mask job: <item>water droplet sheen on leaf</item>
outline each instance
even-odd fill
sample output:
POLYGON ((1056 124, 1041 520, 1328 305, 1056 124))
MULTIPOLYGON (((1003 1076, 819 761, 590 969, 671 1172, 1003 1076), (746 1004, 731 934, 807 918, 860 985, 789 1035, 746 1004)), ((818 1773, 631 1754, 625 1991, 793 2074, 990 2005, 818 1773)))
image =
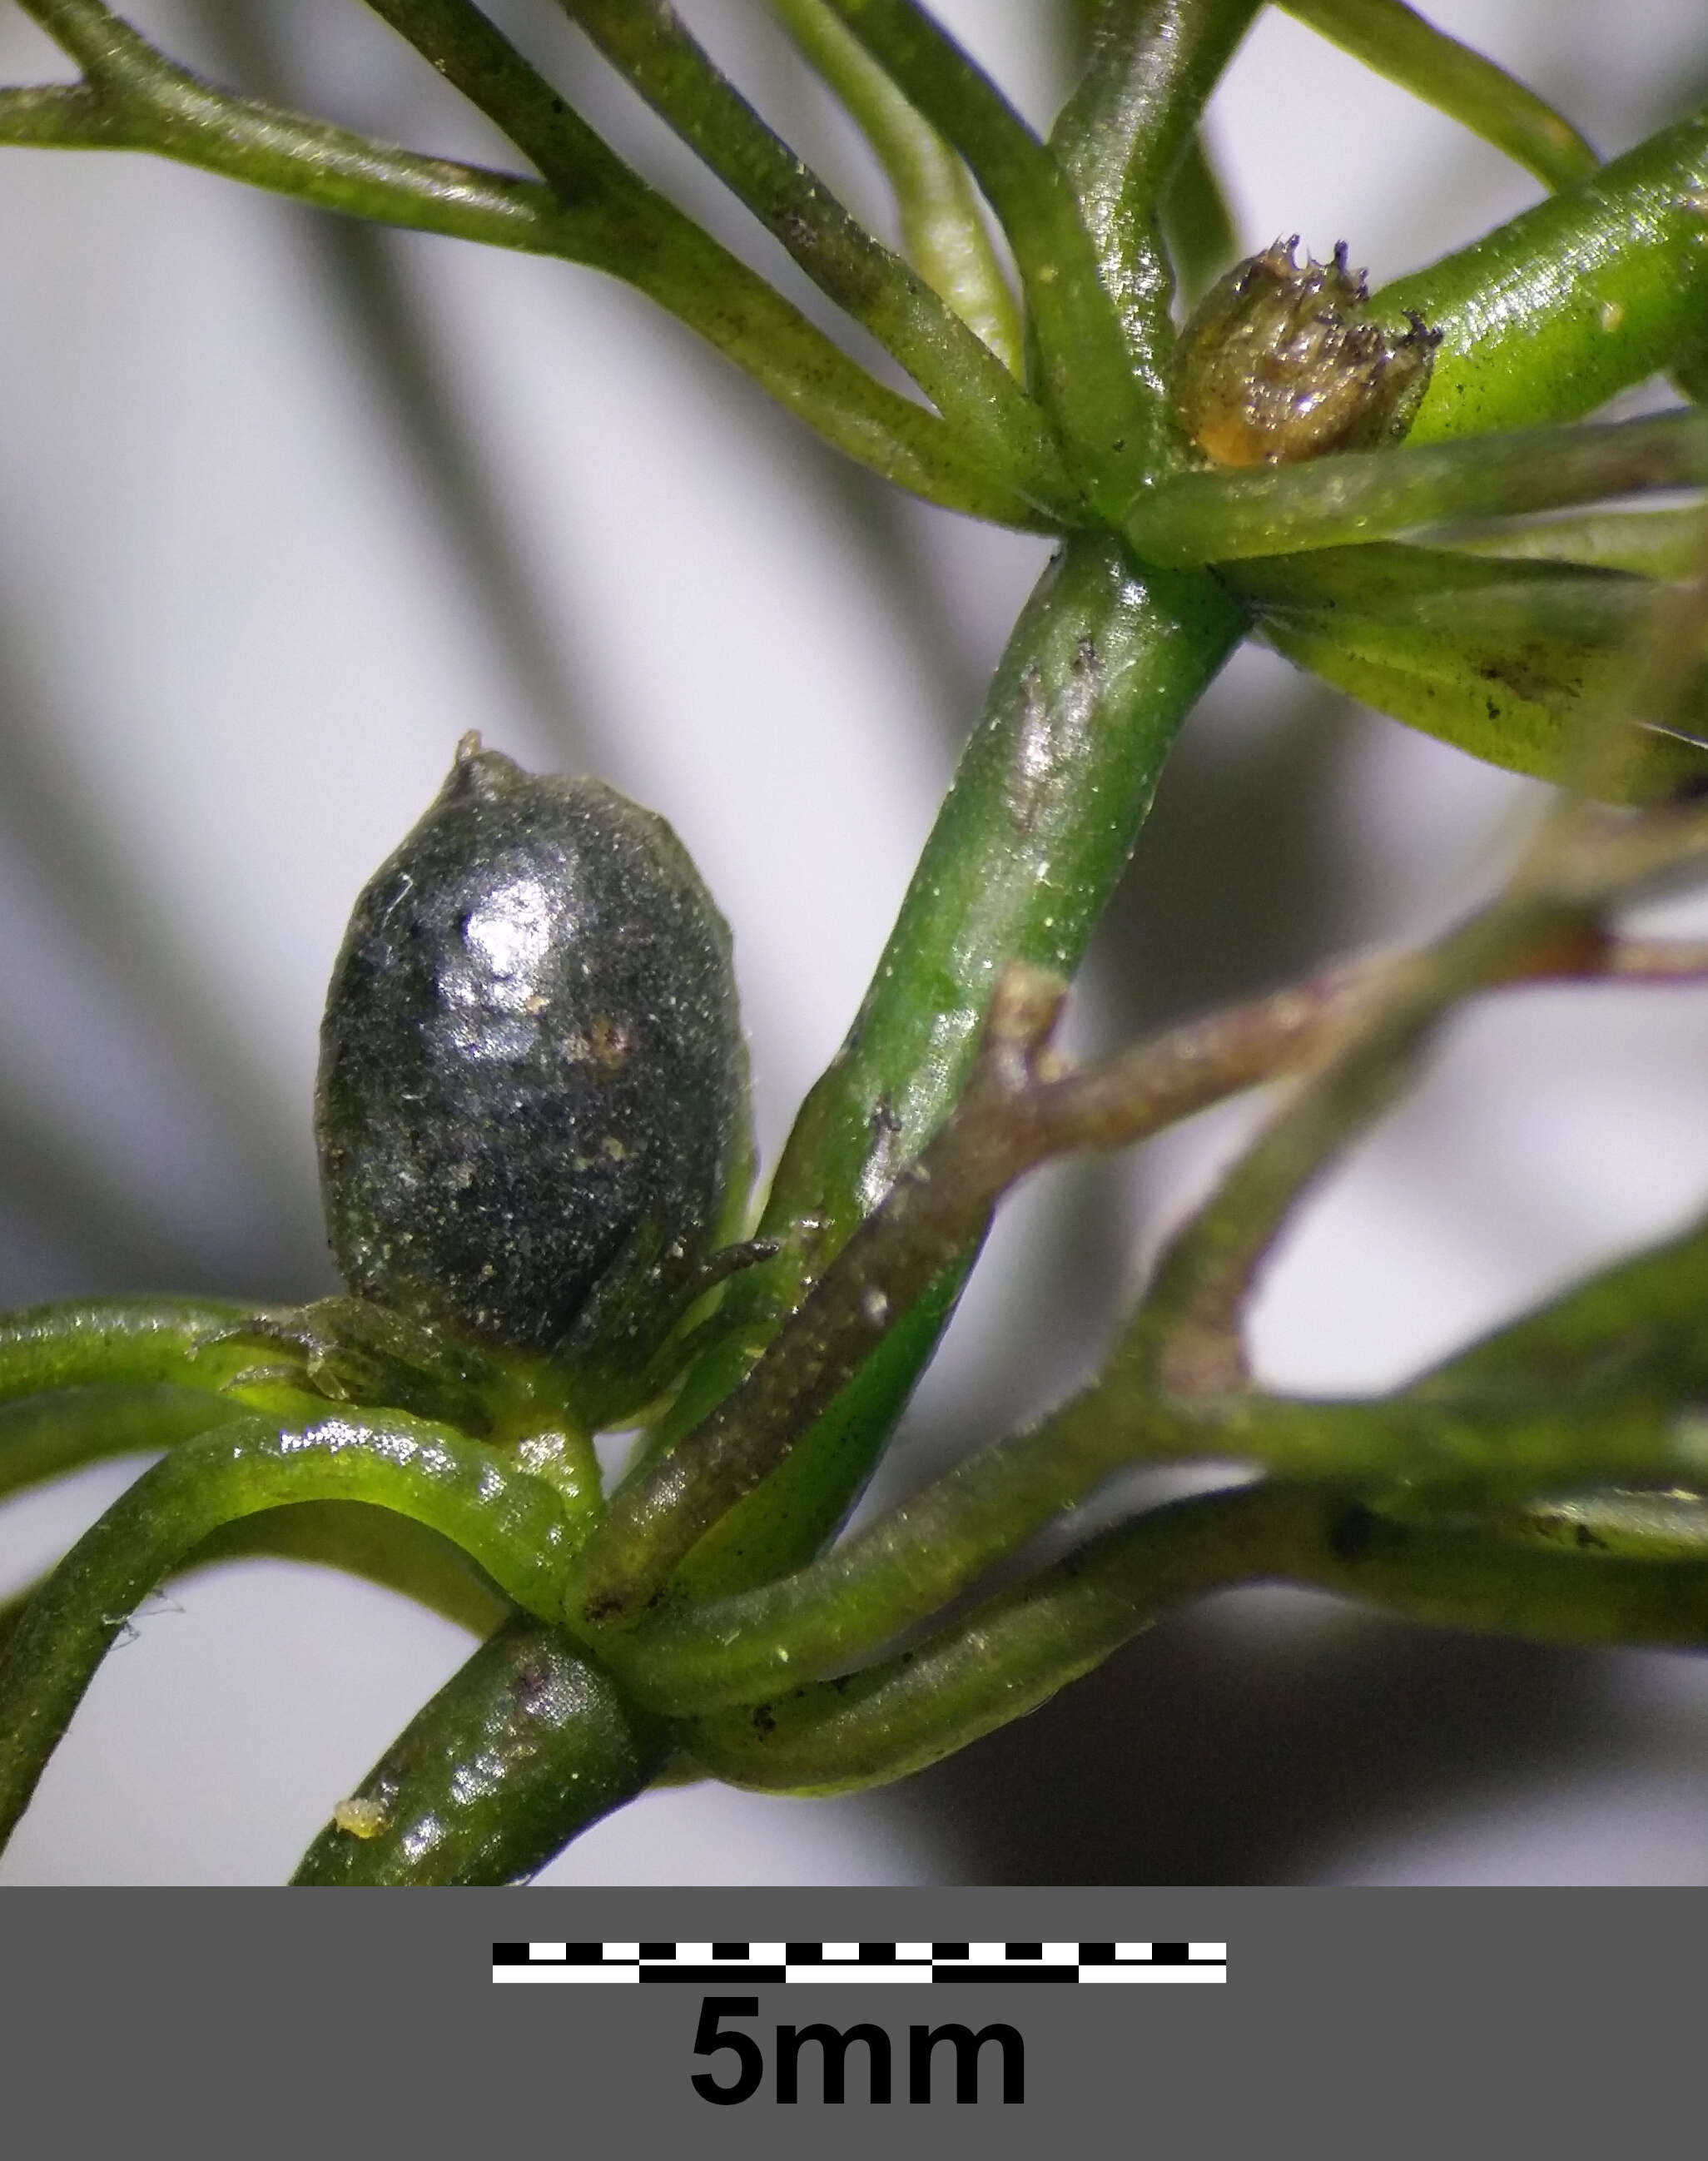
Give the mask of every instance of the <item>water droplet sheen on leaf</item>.
POLYGON ((1372 448, 1404 437, 1427 388, 1440 336, 1414 315, 1409 330, 1398 333, 1368 318, 1365 273, 1348 271, 1346 243, 1338 243, 1330 263, 1295 261, 1297 235, 1240 263, 1208 293, 1181 332, 1175 381, 1176 410, 1195 445, 1214 463, 1239 466, 1299 462, 1337 451, 1372 448))
POLYGON ((746 1071, 726 925, 669 825, 597 780, 531 775, 469 736, 435 803, 361 893, 336 963, 323 1023, 315 1122, 330 1243, 350 1290, 423 1323, 491 1344, 559 1354, 598 1316, 601 1351, 622 1337, 621 1366, 638 1371, 681 1309, 683 1285, 717 1235, 729 1186, 747 1164, 746 1071))

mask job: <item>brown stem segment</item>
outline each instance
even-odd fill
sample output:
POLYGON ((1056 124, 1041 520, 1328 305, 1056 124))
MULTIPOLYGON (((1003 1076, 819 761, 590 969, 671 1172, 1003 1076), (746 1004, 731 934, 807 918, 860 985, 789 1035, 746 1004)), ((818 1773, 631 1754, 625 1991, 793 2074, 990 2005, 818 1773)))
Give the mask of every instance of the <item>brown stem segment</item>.
MULTIPOLYGON (((1095 1066, 1069 1071, 1048 1047, 1066 987, 1049 971, 1013 965, 997 980, 975 1067, 951 1116, 819 1279, 780 1336, 738 1388, 643 1481, 616 1498, 605 1530, 627 1565, 593 1565, 572 1596, 581 1619, 597 1626, 638 1618, 677 1562, 723 1513, 778 1465, 798 1433, 846 1385, 890 1325, 983 1230, 997 1200, 1026 1172, 1060 1154, 1128 1146, 1232 1093, 1330 1057, 1418 974, 1415 956, 1372 955, 1341 964, 1298 986, 1211 1014, 1095 1066), (638 1550, 648 1555, 643 1572, 626 1560, 638 1550)), ((1708 970, 1708 946, 1692 941, 1622 941, 1589 928, 1551 925, 1497 964, 1508 980, 1626 976, 1687 980, 1708 970)), ((1433 981, 1423 1002, 1433 1012, 1433 981)))

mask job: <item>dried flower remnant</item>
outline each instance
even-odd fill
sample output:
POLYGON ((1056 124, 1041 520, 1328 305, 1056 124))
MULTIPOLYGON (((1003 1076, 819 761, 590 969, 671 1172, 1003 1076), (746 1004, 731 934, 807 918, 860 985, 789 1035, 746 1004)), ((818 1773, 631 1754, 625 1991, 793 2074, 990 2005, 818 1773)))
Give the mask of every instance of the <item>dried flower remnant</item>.
POLYGON ((1238 466, 1299 462, 1337 451, 1373 448, 1405 435, 1428 385, 1440 335, 1412 314, 1407 331, 1398 333, 1368 318, 1366 274, 1348 271, 1346 242, 1337 243, 1330 263, 1296 263, 1297 235, 1237 265, 1207 294, 1182 332, 1175 386, 1176 409, 1196 446, 1213 462, 1238 466))

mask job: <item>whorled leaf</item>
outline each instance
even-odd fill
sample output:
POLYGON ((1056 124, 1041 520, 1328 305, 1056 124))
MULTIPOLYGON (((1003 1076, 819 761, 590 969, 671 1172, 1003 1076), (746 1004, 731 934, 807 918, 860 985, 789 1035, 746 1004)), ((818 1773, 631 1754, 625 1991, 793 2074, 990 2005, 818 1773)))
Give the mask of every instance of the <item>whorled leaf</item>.
MULTIPOLYGON (((1380 711, 1505 768, 1556 782, 1570 777, 1593 720, 1612 710, 1629 679, 1631 642, 1643 632, 1655 594, 1653 582, 1626 571, 1551 560, 1500 560, 1396 543, 1245 561, 1224 569, 1226 581, 1250 603, 1263 635, 1288 658, 1380 711)), ((1620 765, 1620 791, 1627 800, 1656 800, 1708 781, 1708 672, 1699 667, 1664 727, 1636 715, 1630 754, 1620 765)))
POLYGON ((1481 1339, 1423 1377, 1406 1393, 1414 1401, 1441 1404, 1570 1396, 1588 1387, 1658 1386, 1685 1409, 1708 1399, 1708 1221, 1699 1221, 1675 1237, 1620 1260, 1481 1339))
POLYGON ((1700 566, 1705 543, 1702 509, 1692 507, 1622 511, 1596 509, 1563 516, 1490 522, 1437 532, 1429 536, 1432 545, 1477 556, 1574 564, 1588 568, 1622 570, 1654 580, 1679 580, 1693 575, 1700 566))

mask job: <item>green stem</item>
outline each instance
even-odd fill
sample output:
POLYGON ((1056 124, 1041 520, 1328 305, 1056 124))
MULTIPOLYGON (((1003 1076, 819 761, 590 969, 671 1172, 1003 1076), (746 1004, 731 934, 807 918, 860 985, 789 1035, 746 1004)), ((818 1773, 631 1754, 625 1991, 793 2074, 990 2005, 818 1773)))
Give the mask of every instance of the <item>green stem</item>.
POLYGON ((1000 479, 1056 512, 1072 514, 1075 497, 1045 419, 1004 365, 909 266, 866 231, 721 75, 664 0, 637 9, 629 0, 558 0, 613 65, 755 215, 821 290, 881 342, 931 399, 966 447, 1000 479))
POLYGON ((643 1790, 667 1763, 675 1744, 664 1721, 632 1711, 610 1679, 560 1632, 524 1613, 506 1622, 424 1707, 313 1842, 292 1881, 299 1885, 347 1887, 400 1884, 500 1885, 530 1877, 578 1833, 643 1790))
POLYGON ((1284 10, 1387 78, 1474 132, 1555 190, 1570 185, 1596 170, 1599 161, 1589 143, 1560 114, 1492 60, 1435 28, 1401 0, 1280 0, 1284 10))
MULTIPOLYGON (((642 184, 611 157, 555 176, 552 185, 416 154, 208 86, 125 34, 125 70, 76 86, 0 91, 0 144, 147 151, 349 216, 586 264, 631 283, 707 340, 836 448, 898 484, 953 510, 1025 529, 1051 523, 969 458, 943 420, 877 383, 754 273, 642 184)), ((45 27, 50 13, 44 0, 26 0, 45 27)), ((81 13, 112 21, 98 8, 81 13)))
POLYGON ((125 1298, 69 1301, 24 1309, 0 1317, 0 1403, 65 1388, 171 1386, 217 1393, 255 1363, 253 1346, 230 1338, 232 1330, 256 1316, 253 1307, 204 1299, 125 1298))
POLYGON ((1708 108, 1658 134, 1472 245, 1381 290, 1371 303, 1375 318, 1398 328, 1413 310, 1442 336, 1428 390, 1410 434, 1414 444, 1575 418, 1700 347, 1708 286, 1708 108))
POLYGON ((965 163, 914 108, 823 0, 769 0, 796 45, 854 119, 883 167, 896 199, 905 254, 930 285, 1017 378, 1023 369, 1022 330, 1015 302, 988 234, 965 163))
POLYGON ((1093 1541, 1063 1562, 883 1665, 770 1700, 692 1720, 679 1730, 692 1757, 727 1782, 762 1790, 825 1794, 860 1789, 906 1776, 1036 1707, 1183 1601, 1242 1584, 1278 1580, 1374 1602, 1417 1620, 1554 1642, 1700 1646, 1708 1636, 1708 1564, 1699 1559, 1651 1559, 1531 1544, 1481 1527, 1399 1521, 1377 1514, 1345 1491, 1276 1484, 1226 1492, 1173 1504, 1093 1541))
POLYGON ((232 1520, 279 1505, 311 1499, 368 1500, 431 1526, 470 1553, 515 1602, 544 1617, 560 1611, 563 1566, 575 1532, 555 1489, 508 1466, 496 1451, 448 1430, 390 1413, 355 1418, 337 1414, 281 1424, 256 1418, 181 1445, 145 1473, 81 1539, 34 1596, 0 1669, 0 1839, 9 1834, 99 1664, 137 1604, 211 1533, 232 1520))
POLYGON ((1036 1429, 978 1451, 882 1518, 797 1572, 732 1595, 668 1608, 628 1634, 605 1639, 604 1655, 637 1697, 659 1710, 688 1715, 716 1705, 751 1703, 773 1690, 858 1662, 940 1611, 1031 1538, 1059 1522, 1116 1471, 1140 1462, 1242 1461, 1284 1479, 1390 1492, 1405 1485, 1471 1494, 1488 1505, 1597 1477, 1667 1482, 1687 1473, 1694 1457, 1675 1426, 1675 1399, 1660 1387, 1580 1392, 1572 1400, 1319 1403, 1253 1397, 1190 1419, 1132 1376, 1117 1375, 1062 1408, 1036 1429))
POLYGON ((1179 726, 1244 627, 1214 579, 1144 572, 1110 535, 1074 537, 1051 562, 1018 622, 843 1051, 808 1098, 779 1168, 763 1223, 768 1234, 789 1234, 814 1273, 870 1211, 947 1114, 968 1071, 997 974, 1017 960, 1070 979, 1131 853, 1179 726))
POLYGON ((1618 424, 1522 429, 1497 437, 1340 454, 1294 466, 1181 475, 1142 497, 1126 519, 1128 539, 1145 560, 1176 566, 1274 555, 1373 541, 1449 519, 1550 509, 1641 491, 1708 485, 1708 414, 1693 410, 1618 424))
MULTIPOLYGON (((997 971, 1017 959, 1070 976, 1132 849, 1178 726, 1241 633, 1241 618, 1212 579, 1140 574, 1110 536, 1073 538, 1050 567, 1019 622, 846 1044, 805 1103, 778 1171, 760 1229, 784 1244, 778 1258, 730 1289, 734 1336, 689 1383, 675 1434, 717 1403, 947 1114, 963 1084, 997 971)), ((800 1442, 785 1465, 727 1517, 684 1587, 720 1588, 783 1556, 754 1532, 769 1518, 790 1522, 793 1562, 813 1549, 792 1543, 804 1526, 839 1521, 871 1467, 862 1445, 883 1436, 951 1302, 958 1277, 940 1284, 926 1318, 907 1317, 908 1351, 889 1351, 883 1415, 869 1397, 860 1399, 860 1448, 833 1414, 800 1442)), ((581 1590, 606 1618, 630 1615, 717 1513, 690 1441, 620 1488, 580 1570, 581 1590)))
POLYGON ((1021 277, 1039 362, 1039 391, 1067 438, 1088 501, 1104 517, 1113 517, 1137 475, 1140 445, 1147 440, 1146 408, 1134 383, 1119 317, 1100 279, 1096 258, 1067 174, 992 81, 914 0, 829 0, 834 9, 914 105, 964 157, 1004 229, 1021 277))

